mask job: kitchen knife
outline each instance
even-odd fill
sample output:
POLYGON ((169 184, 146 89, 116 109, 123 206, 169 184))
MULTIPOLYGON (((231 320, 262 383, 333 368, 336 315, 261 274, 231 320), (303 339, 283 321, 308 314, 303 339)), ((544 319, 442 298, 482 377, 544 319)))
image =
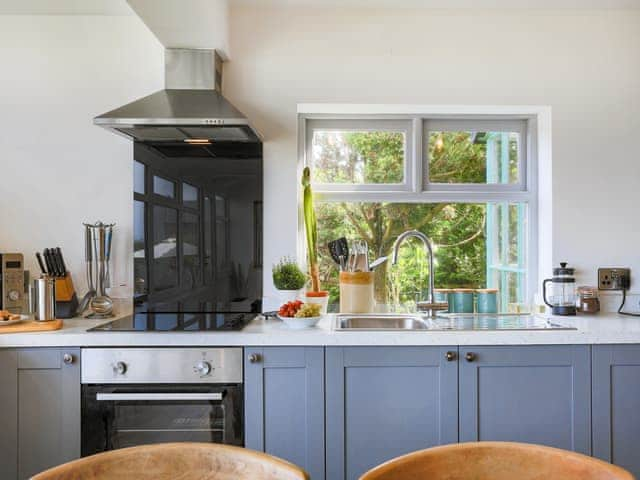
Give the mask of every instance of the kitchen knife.
POLYGON ((56 250, 60 265, 61 271, 62 276, 66 276, 67 272, 66 264, 65 264, 62 252, 60 247, 57 247, 56 250))
POLYGON ((59 277, 60 275, 57 260, 55 253, 55 249, 51 248, 49 250, 49 255, 50 257, 53 270, 53 273, 55 277, 59 277))
POLYGON ((63 276, 63 273, 62 262, 58 253, 59 248, 53 249, 54 248, 50 249, 56 272, 56 276, 61 277, 63 276))
POLYGON ((40 252, 36 252, 36 258, 40 268, 43 275, 47 275, 47 271, 43 261, 42 256, 40 252))
POLYGON ((51 260, 49 253, 49 249, 45 248, 43 252, 43 255, 46 266, 47 274, 53 276, 55 273, 52 265, 51 260))

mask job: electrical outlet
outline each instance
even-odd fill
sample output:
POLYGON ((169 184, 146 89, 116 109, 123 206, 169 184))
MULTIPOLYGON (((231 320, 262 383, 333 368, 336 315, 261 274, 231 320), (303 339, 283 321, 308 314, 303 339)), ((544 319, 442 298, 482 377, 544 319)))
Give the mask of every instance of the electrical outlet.
POLYGON ((598 288, 601 290, 625 290, 629 288, 630 284, 630 268, 598 268, 598 288))

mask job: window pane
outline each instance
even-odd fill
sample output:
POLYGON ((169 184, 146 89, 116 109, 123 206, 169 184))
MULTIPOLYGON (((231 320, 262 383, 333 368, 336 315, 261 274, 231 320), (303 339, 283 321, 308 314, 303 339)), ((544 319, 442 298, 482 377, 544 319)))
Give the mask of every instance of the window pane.
MULTIPOLYGON (((338 267, 332 260, 327 247, 329 241, 345 235, 350 241, 365 238, 369 245, 370 262, 380 256, 389 254, 398 235, 407 230, 416 229, 426 234, 433 241, 435 258, 435 288, 504 288, 508 297, 504 310, 509 302, 522 301, 522 292, 512 289, 513 280, 497 284, 487 275, 495 271, 488 268, 488 259, 498 247, 488 229, 489 204, 444 203, 436 204, 394 203, 318 203, 316 210, 318 223, 321 274, 324 287, 330 291, 332 304, 339 303, 338 267)), ((413 308, 416 298, 426 298, 428 290, 428 260, 421 243, 411 238, 400 249, 399 263, 394 267, 388 260, 376 269, 375 288, 376 302, 395 308, 413 308)), ((525 268, 523 235, 510 236, 510 248, 522 255, 520 264, 525 268)), ((509 220, 516 222, 513 228, 522 232, 524 218, 516 216, 509 220)), ((525 204, 513 204, 516 210, 525 211, 525 204)), ((513 274, 520 279, 524 276, 514 270, 513 274)))
POLYGON ((145 192, 145 165, 139 162, 134 161, 134 192, 142 194, 146 193, 145 192))
POLYGON ((168 198, 175 198, 175 183, 171 181, 164 178, 157 176, 153 176, 153 183, 154 193, 168 198))
POLYGON ((134 201, 134 292, 136 295, 147 294, 147 269, 145 245, 145 202, 134 201))
POLYGON ((182 183, 183 193, 183 204, 189 208, 198 209, 198 188, 186 183, 182 183))
POLYGON ((525 204, 502 202, 498 203, 488 204, 487 208, 488 266, 488 287, 500 289, 500 300, 503 310, 513 312, 522 310, 523 306, 531 299, 524 298, 525 294, 527 273, 525 252, 527 247, 526 241, 527 218, 525 204))
POLYGON ((429 131, 427 141, 429 165, 429 182, 444 184, 517 184, 520 180, 519 166, 520 136, 519 132, 473 131, 429 131))
POLYGON ((183 259, 183 277, 182 288, 189 288, 197 286, 201 284, 200 247, 200 231, 199 218, 197 215, 186 212, 182 214, 182 228, 181 232, 183 259))
POLYGON ((354 131, 314 130, 312 139, 310 165, 314 174, 313 183, 354 184, 401 184, 404 180, 405 149, 406 141, 404 132, 392 131, 354 131))
POLYGON ((155 205, 153 208, 153 262, 154 289, 157 291, 172 288, 178 286, 177 253, 177 231, 178 213, 176 209, 155 205))

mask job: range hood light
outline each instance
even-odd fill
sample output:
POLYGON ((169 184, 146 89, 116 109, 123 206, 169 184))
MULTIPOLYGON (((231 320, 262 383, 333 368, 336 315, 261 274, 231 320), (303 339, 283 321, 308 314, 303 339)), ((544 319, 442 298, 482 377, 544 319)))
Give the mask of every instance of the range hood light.
POLYGON ((195 145, 210 145, 211 143, 212 142, 208 139, 200 138, 186 138, 188 139, 184 139, 184 142, 188 144, 195 145))

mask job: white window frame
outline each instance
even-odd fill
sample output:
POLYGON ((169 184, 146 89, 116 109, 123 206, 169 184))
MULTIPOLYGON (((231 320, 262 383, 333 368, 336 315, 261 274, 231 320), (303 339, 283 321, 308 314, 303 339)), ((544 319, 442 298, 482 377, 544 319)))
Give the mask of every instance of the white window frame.
POLYGON ((527 132, 529 128, 527 120, 505 116, 491 119, 470 119, 466 117, 445 119, 437 119, 426 118, 422 119, 422 139, 428 139, 430 131, 502 131, 519 133, 518 160, 518 168, 519 178, 517 183, 509 184, 492 184, 452 183, 448 184, 429 181, 429 172, 428 143, 425 143, 422 157, 415 160, 422 165, 423 187, 423 192, 447 192, 451 191, 460 192, 511 192, 516 191, 527 192, 528 167, 530 162, 530 153, 527 149, 527 132))
POLYGON ((315 130, 328 131, 348 131, 359 132, 374 131, 397 132, 403 133, 405 138, 404 151, 404 161, 403 182, 396 184, 375 184, 371 183, 355 184, 332 184, 314 183, 314 187, 317 191, 328 192, 404 192, 412 191, 415 183, 412 165, 414 156, 413 137, 413 125, 411 121, 406 119, 337 119, 324 119, 308 118, 305 122, 306 137, 305 142, 305 166, 312 153, 312 147, 313 135, 315 130))
MULTIPOLYGON (((369 184, 366 189, 354 188, 352 184, 340 189, 329 188, 325 185, 314 184, 314 193, 319 201, 344 202, 461 203, 519 202, 527 204, 527 229, 526 236, 528 268, 525 301, 530 301, 538 290, 538 280, 546 275, 552 263, 551 154, 551 108, 544 106, 439 106, 364 104, 298 104, 298 174, 307 164, 308 146, 308 124, 317 120, 332 121, 374 122, 386 120, 403 120, 412 122, 412 150, 406 150, 405 167, 411 166, 411 189, 370 189, 377 186, 369 184), (520 179, 519 184, 431 184, 427 182, 428 164, 424 142, 425 132, 430 126, 483 122, 487 125, 509 125, 509 130, 513 130, 514 120, 526 127, 521 136, 520 179)), ((298 225, 298 255, 306 259, 303 217, 299 214, 298 225)), ((299 198, 302 190, 298 186, 299 198)))

